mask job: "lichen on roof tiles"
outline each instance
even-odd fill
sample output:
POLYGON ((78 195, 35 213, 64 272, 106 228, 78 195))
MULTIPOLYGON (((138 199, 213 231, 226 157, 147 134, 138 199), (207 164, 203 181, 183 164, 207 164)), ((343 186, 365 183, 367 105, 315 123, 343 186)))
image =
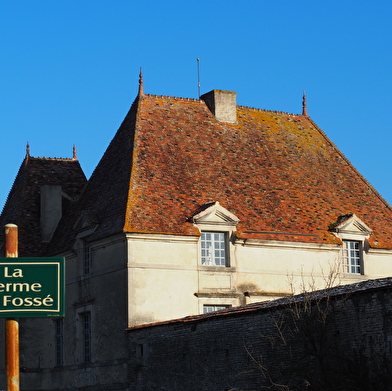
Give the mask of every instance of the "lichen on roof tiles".
POLYGON ((93 209, 101 223, 92 236, 92 240, 120 232, 135 232, 183 235, 197 235, 198 231, 189 220, 193 213, 208 202, 216 201, 240 219, 236 229, 237 237, 313 243, 339 243, 338 239, 329 231, 329 227, 341 214, 354 213, 373 230, 369 242, 372 247, 392 249, 391 208, 308 116, 237 106, 237 123, 231 124, 218 122, 202 100, 141 94, 135 101, 93 174, 80 198, 78 209, 83 210, 93 209))

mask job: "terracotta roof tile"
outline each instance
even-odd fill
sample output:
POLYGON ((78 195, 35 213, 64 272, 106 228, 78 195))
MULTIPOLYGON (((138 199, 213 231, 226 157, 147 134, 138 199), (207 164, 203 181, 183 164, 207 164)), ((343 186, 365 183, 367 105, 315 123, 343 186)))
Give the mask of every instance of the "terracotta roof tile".
POLYGON ((237 124, 218 123, 202 101, 146 95, 140 100, 135 134, 134 155, 124 230, 132 232, 153 232, 177 234, 194 234, 189 218, 196 209, 209 201, 217 201, 241 220, 237 228, 239 236, 321 243, 336 243, 337 239, 328 230, 328 226, 341 214, 353 212, 374 230, 374 235, 379 237, 377 247, 392 248, 392 231, 388 226, 391 216, 391 209, 372 187, 355 169, 311 119, 305 116, 261 110, 237 106, 237 124))
POLYGON ((122 232, 156 233, 198 236, 199 232, 189 220, 205 203, 216 201, 240 219, 237 229, 237 236, 242 238, 313 243, 340 243, 338 239, 327 229, 342 214, 354 213, 373 230, 369 242, 372 247, 392 249, 392 209, 359 173, 309 117, 305 116, 237 106, 237 124, 218 122, 202 100, 149 95, 140 95, 135 101, 89 181, 71 218, 62 222, 53 252, 68 248, 73 238, 73 225, 82 211, 89 210, 96 215, 100 223, 90 240, 122 232))

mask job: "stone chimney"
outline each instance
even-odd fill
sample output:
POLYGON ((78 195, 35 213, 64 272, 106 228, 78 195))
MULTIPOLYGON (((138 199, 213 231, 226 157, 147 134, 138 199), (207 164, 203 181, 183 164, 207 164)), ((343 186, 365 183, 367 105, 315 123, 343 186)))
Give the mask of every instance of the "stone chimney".
POLYGON ((40 191, 41 195, 41 199, 40 203, 41 207, 40 218, 41 232, 42 242, 49 242, 62 216, 62 187, 58 185, 42 185, 40 191))
POLYGON ((232 123, 236 123, 237 120, 236 115, 236 92, 228 91, 217 90, 213 90, 199 97, 204 101, 217 120, 221 122, 232 123))

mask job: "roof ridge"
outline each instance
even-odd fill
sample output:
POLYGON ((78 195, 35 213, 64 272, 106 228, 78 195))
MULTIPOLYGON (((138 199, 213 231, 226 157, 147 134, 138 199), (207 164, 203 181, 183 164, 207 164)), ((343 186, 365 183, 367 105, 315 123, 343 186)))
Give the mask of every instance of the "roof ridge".
MULTIPOLYGON (((250 109, 256 111, 261 111, 278 114, 282 114, 294 117, 300 117, 304 115, 297 113, 292 113, 281 111, 265 109, 248 106, 242 105, 235 105, 239 108, 241 108, 250 109)), ((167 95, 149 94, 144 94, 144 97, 161 98, 169 98, 173 100, 194 101, 204 102, 202 99, 194 98, 179 97, 167 95)))
POLYGON ((78 161, 78 159, 72 158, 53 157, 48 157, 34 156, 28 156, 28 159, 33 159, 50 160, 67 161, 78 161))
POLYGON ((298 114, 281 111, 265 109, 252 107, 251 106, 237 105, 237 107, 241 108, 250 109, 256 111, 261 111, 278 114, 283 114, 288 115, 294 117, 300 117, 304 116, 302 114, 298 114))
POLYGON ((190 98, 178 97, 166 95, 148 94, 144 94, 144 97, 149 97, 164 98, 168 98, 176 100, 192 101, 196 101, 203 102, 201 99, 195 98, 190 98))

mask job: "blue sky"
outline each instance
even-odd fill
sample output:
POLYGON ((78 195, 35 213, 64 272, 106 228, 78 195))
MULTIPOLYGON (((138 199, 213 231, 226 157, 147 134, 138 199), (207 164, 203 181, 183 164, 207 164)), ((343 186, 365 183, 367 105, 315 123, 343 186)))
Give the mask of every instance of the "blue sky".
POLYGON ((57 157, 72 157, 72 145, 76 144, 78 158, 88 178, 91 174, 125 116, 137 93, 139 68, 143 67, 145 93, 197 98, 197 56, 200 60, 202 94, 214 88, 237 91, 237 104, 259 108, 294 113, 301 113, 302 91, 307 91, 309 115, 387 201, 392 204, 391 162, 390 153, 392 142, 392 45, 392 1, 253 0, 143 1, 107 0, 82 1, 4 0, 0 2, 0 129, 1 133, 0 176, 0 208, 2 207, 24 157, 26 142, 30 143, 32 156, 57 157))

